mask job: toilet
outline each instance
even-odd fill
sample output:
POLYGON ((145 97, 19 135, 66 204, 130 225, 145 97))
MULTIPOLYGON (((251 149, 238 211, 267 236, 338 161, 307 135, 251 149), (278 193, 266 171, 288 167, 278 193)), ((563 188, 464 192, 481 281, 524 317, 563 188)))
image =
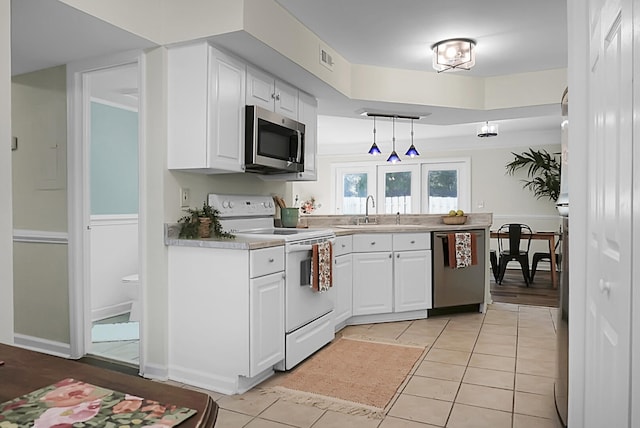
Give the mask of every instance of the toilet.
POLYGON ((139 274, 135 273, 124 277, 120 280, 124 284, 127 291, 127 296, 132 302, 130 313, 129 322, 136 322, 140 321, 140 316, 139 293, 140 293, 139 286, 139 274))

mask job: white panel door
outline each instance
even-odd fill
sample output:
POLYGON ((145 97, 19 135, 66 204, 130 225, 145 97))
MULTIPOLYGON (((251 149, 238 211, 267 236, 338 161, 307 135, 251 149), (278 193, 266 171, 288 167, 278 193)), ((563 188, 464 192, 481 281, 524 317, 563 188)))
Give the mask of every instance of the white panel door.
POLYGON ((432 294, 431 279, 431 251, 427 250, 420 251, 402 251, 394 253, 394 312, 400 312, 416 310, 425 310, 431 308, 431 298, 432 294))
POLYGON ((632 57, 631 0, 612 0, 603 2, 591 2, 591 31, 589 91, 590 101, 588 151, 588 179, 587 244, 587 292, 585 354, 585 427, 629 427, 629 411, 631 283, 631 238, 632 142, 631 61, 632 57))
POLYGON ((334 257, 333 282, 333 292, 335 297, 334 312, 334 320, 337 325, 345 321, 351 317, 352 313, 353 266, 351 254, 334 257))
POLYGON ((370 253, 357 253, 353 254, 353 315, 363 315, 388 313, 392 312, 393 306, 393 265, 391 252, 374 252, 370 253))
POLYGON ((254 376, 267 369, 284 359, 285 345, 284 341, 285 335, 284 308, 284 280, 282 271, 250 280, 250 376, 254 376))
POLYGON ((246 83, 246 104, 259 106, 270 111, 274 111, 275 81, 273 77, 261 71, 250 66, 247 66, 246 83))

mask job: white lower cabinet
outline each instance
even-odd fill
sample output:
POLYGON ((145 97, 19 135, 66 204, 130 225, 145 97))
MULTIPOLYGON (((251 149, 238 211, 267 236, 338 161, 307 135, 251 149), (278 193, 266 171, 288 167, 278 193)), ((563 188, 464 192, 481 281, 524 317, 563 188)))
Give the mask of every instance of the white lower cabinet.
POLYGON ((431 309, 432 293, 430 237, 428 233, 400 233, 396 234, 369 234, 353 235, 353 316, 404 312, 431 309))
POLYGON ((250 324, 250 376, 254 376, 284 359, 284 329, 284 278, 282 272, 250 279, 250 306, 249 310, 250 324))
POLYGON ((227 394, 243 393, 273 374, 273 365, 284 359, 284 246, 250 250, 179 246, 168 246, 168 309, 166 325, 169 330, 168 339, 168 377, 172 380, 227 394))
POLYGON ((400 312, 429 309, 432 307, 431 270, 431 250, 421 250, 419 251, 403 251, 394 253, 394 312, 400 312))
POLYGON ((393 266, 392 251, 387 252, 353 253, 353 315, 364 315, 390 313, 393 309, 393 266))
POLYGON ((352 316, 353 265, 352 254, 346 254, 344 255, 336 256, 334 260, 333 278, 334 306, 334 319, 336 326, 339 326, 352 316))

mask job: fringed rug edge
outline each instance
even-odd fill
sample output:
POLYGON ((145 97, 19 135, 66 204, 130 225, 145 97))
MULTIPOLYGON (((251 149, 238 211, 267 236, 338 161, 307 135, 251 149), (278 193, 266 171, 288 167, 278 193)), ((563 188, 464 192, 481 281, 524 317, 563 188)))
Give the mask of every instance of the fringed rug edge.
POLYGON ((386 410, 381 408, 331 397, 309 392, 295 390, 280 386, 274 386, 270 387, 262 388, 262 393, 277 393, 283 400, 300 404, 308 405, 325 410, 329 410, 352 415, 366 416, 375 419, 383 419, 386 414, 386 410))

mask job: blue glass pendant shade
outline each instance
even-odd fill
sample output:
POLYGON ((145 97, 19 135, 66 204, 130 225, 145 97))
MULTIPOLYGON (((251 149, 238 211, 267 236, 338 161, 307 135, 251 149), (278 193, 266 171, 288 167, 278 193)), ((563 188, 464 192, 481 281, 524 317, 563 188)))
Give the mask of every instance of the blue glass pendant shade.
POLYGON ((377 155, 381 154, 381 152, 378 147, 376 143, 373 143, 368 153, 372 155, 377 155))
POLYGON ((390 155, 387 160, 387 162, 394 163, 400 162, 401 161, 396 152, 394 150, 390 155))
POLYGON ((419 154, 414 145, 412 144, 405 154, 405 155, 410 157, 413 158, 417 156, 419 156, 419 154))

